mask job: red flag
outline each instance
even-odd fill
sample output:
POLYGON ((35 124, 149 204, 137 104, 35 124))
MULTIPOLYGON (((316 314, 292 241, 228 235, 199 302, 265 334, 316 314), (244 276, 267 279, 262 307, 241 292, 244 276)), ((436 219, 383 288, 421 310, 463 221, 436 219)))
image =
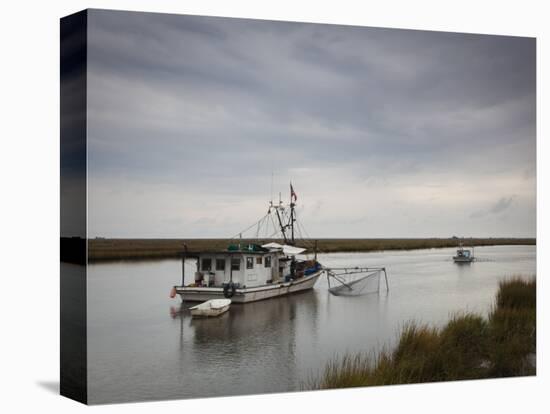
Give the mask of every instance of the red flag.
POLYGON ((291 198, 291 202, 293 198, 294 199, 294 203, 297 199, 297 196, 295 192, 291 183, 290 184, 291 198))

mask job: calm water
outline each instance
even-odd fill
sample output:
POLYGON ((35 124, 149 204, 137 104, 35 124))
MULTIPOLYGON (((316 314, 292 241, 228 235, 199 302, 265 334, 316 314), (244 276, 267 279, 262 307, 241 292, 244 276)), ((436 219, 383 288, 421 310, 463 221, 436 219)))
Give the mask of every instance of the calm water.
MULTIPOLYGON (((193 320, 186 308, 193 305, 169 298, 170 287, 180 282, 181 261, 133 262, 90 265, 88 276, 88 378, 90 403, 98 403, 291 391, 298 390, 321 371, 327 361, 346 352, 366 351, 395 343, 397 330, 405 322, 412 319, 441 326, 454 312, 469 311, 487 313, 492 304, 499 280, 515 274, 535 275, 535 246, 499 246, 476 248, 474 253, 484 261, 458 266, 450 260, 455 249, 436 249, 400 252, 328 254, 319 256, 319 261, 326 266, 387 266, 390 290, 357 297, 338 297, 328 294, 326 277, 322 277, 313 290, 296 295, 243 305, 233 305, 228 313, 216 319, 193 320)), ((186 265, 186 274, 192 279, 193 265, 192 261, 186 265)))

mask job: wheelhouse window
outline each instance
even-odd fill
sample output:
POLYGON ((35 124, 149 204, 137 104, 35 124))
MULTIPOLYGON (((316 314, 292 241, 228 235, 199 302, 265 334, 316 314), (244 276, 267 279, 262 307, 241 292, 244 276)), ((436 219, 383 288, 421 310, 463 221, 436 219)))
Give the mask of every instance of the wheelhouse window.
POLYGON ((225 259, 216 259, 216 271, 224 271, 225 269, 225 259))
POLYGON ((262 257, 260 256, 256 258, 256 264, 257 264, 261 265, 262 263, 262 257))
POLYGON ((241 264, 240 258, 232 258, 231 261, 231 270, 235 271, 239 271, 240 269, 240 262, 241 264))
POLYGON ((212 259, 210 258, 203 258, 202 261, 201 266, 201 270, 204 271, 210 271, 212 268, 212 259))
POLYGON ((253 269, 254 265, 254 258, 252 257, 246 257, 246 268, 249 269, 253 269))
POLYGON ((267 256, 265 257, 264 266, 266 268, 271 268, 271 258, 272 260, 271 256, 267 256))

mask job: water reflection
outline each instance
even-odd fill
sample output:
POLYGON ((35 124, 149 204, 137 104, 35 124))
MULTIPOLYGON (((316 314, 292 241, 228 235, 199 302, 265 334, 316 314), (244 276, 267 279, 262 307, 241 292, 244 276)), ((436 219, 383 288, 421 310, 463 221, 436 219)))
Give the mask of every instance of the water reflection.
POLYGON ((207 369, 217 363, 224 367, 225 373, 236 372, 252 363, 260 369, 262 366, 271 371, 270 377, 278 377, 267 389, 274 391, 287 391, 300 381, 296 372, 297 361, 296 344, 300 342, 296 336, 306 335, 313 343, 317 342, 319 296, 313 290, 288 296, 245 304, 232 304, 228 312, 216 318, 193 318, 188 308, 195 304, 182 302, 179 306, 170 308, 170 317, 179 321, 179 333, 180 361, 186 361, 198 369, 207 369))
POLYGON ((265 350, 265 344, 272 344, 277 347, 281 347, 294 340, 293 336, 298 320, 314 334, 317 326, 316 316, 318 312, 318 299, 316 294, 312 291, 298 293, 293 295, 245 304, 232 304, 228 312, 218 317, 210 318, 192 318, 189 308, 196 303, 183 302, 177 307, 170 307, 170 316, 174 319, 180 320, 181 338, 185 329, 191 330, 193 334, 193 343, 202 349, 206 346, 211 347, 217 345, 237 354, 243 351, 250 352, 265 350), (244 348, 239 345, 242 341, 247 344, 244 348))
POLYGON ((88 337, 89 385, 91 402, 121 401, 247 394, 298 390, 310 378, 319 372, 327 361, 337 355, 371 350, 386 345, 391 346, 399 327, 409 319, 437 325, 445 323, 451 314, 458 311, 486 312, 491 307, 499 281, 512 274, 535 274, 535 247, 501 246, 476 249, 476 256, 493 260, 476 262, 468 266, 457 266, 449 259, 455 251, 442 249, 407 252, 382 252, 370 254, 340 254, 320 255, 321 262, 328 266, 378 266, 383 263, 388 269, 390 291, 386 292, 382 282, 380 292, 356 297, 333 296, 329 294, 326 278, 321 278, 313 290, 284 297, 246 304, 232 304, 229 311, 218 318, 193 319, 188 308, 195 304, 168 298, 168 288, 178 283, 181 276, 181 261, 168 261, 137 263, 97 264, 89 267, 88 288, 88 337))

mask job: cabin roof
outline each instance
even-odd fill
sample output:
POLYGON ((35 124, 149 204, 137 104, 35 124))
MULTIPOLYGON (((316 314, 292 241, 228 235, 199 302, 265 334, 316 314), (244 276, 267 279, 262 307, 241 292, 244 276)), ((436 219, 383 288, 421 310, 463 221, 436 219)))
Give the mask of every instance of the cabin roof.
POLYGON ((230 251, 226 250, 219 251, 210 251, 194 252, 190 252, 186 253, 186 257, 191 258, 196 257, 220 255, 232 256, 239 255, 262 255, 275 254, 280 252, 270 251, 258 251, 238 250, 234 250, 230 251))

